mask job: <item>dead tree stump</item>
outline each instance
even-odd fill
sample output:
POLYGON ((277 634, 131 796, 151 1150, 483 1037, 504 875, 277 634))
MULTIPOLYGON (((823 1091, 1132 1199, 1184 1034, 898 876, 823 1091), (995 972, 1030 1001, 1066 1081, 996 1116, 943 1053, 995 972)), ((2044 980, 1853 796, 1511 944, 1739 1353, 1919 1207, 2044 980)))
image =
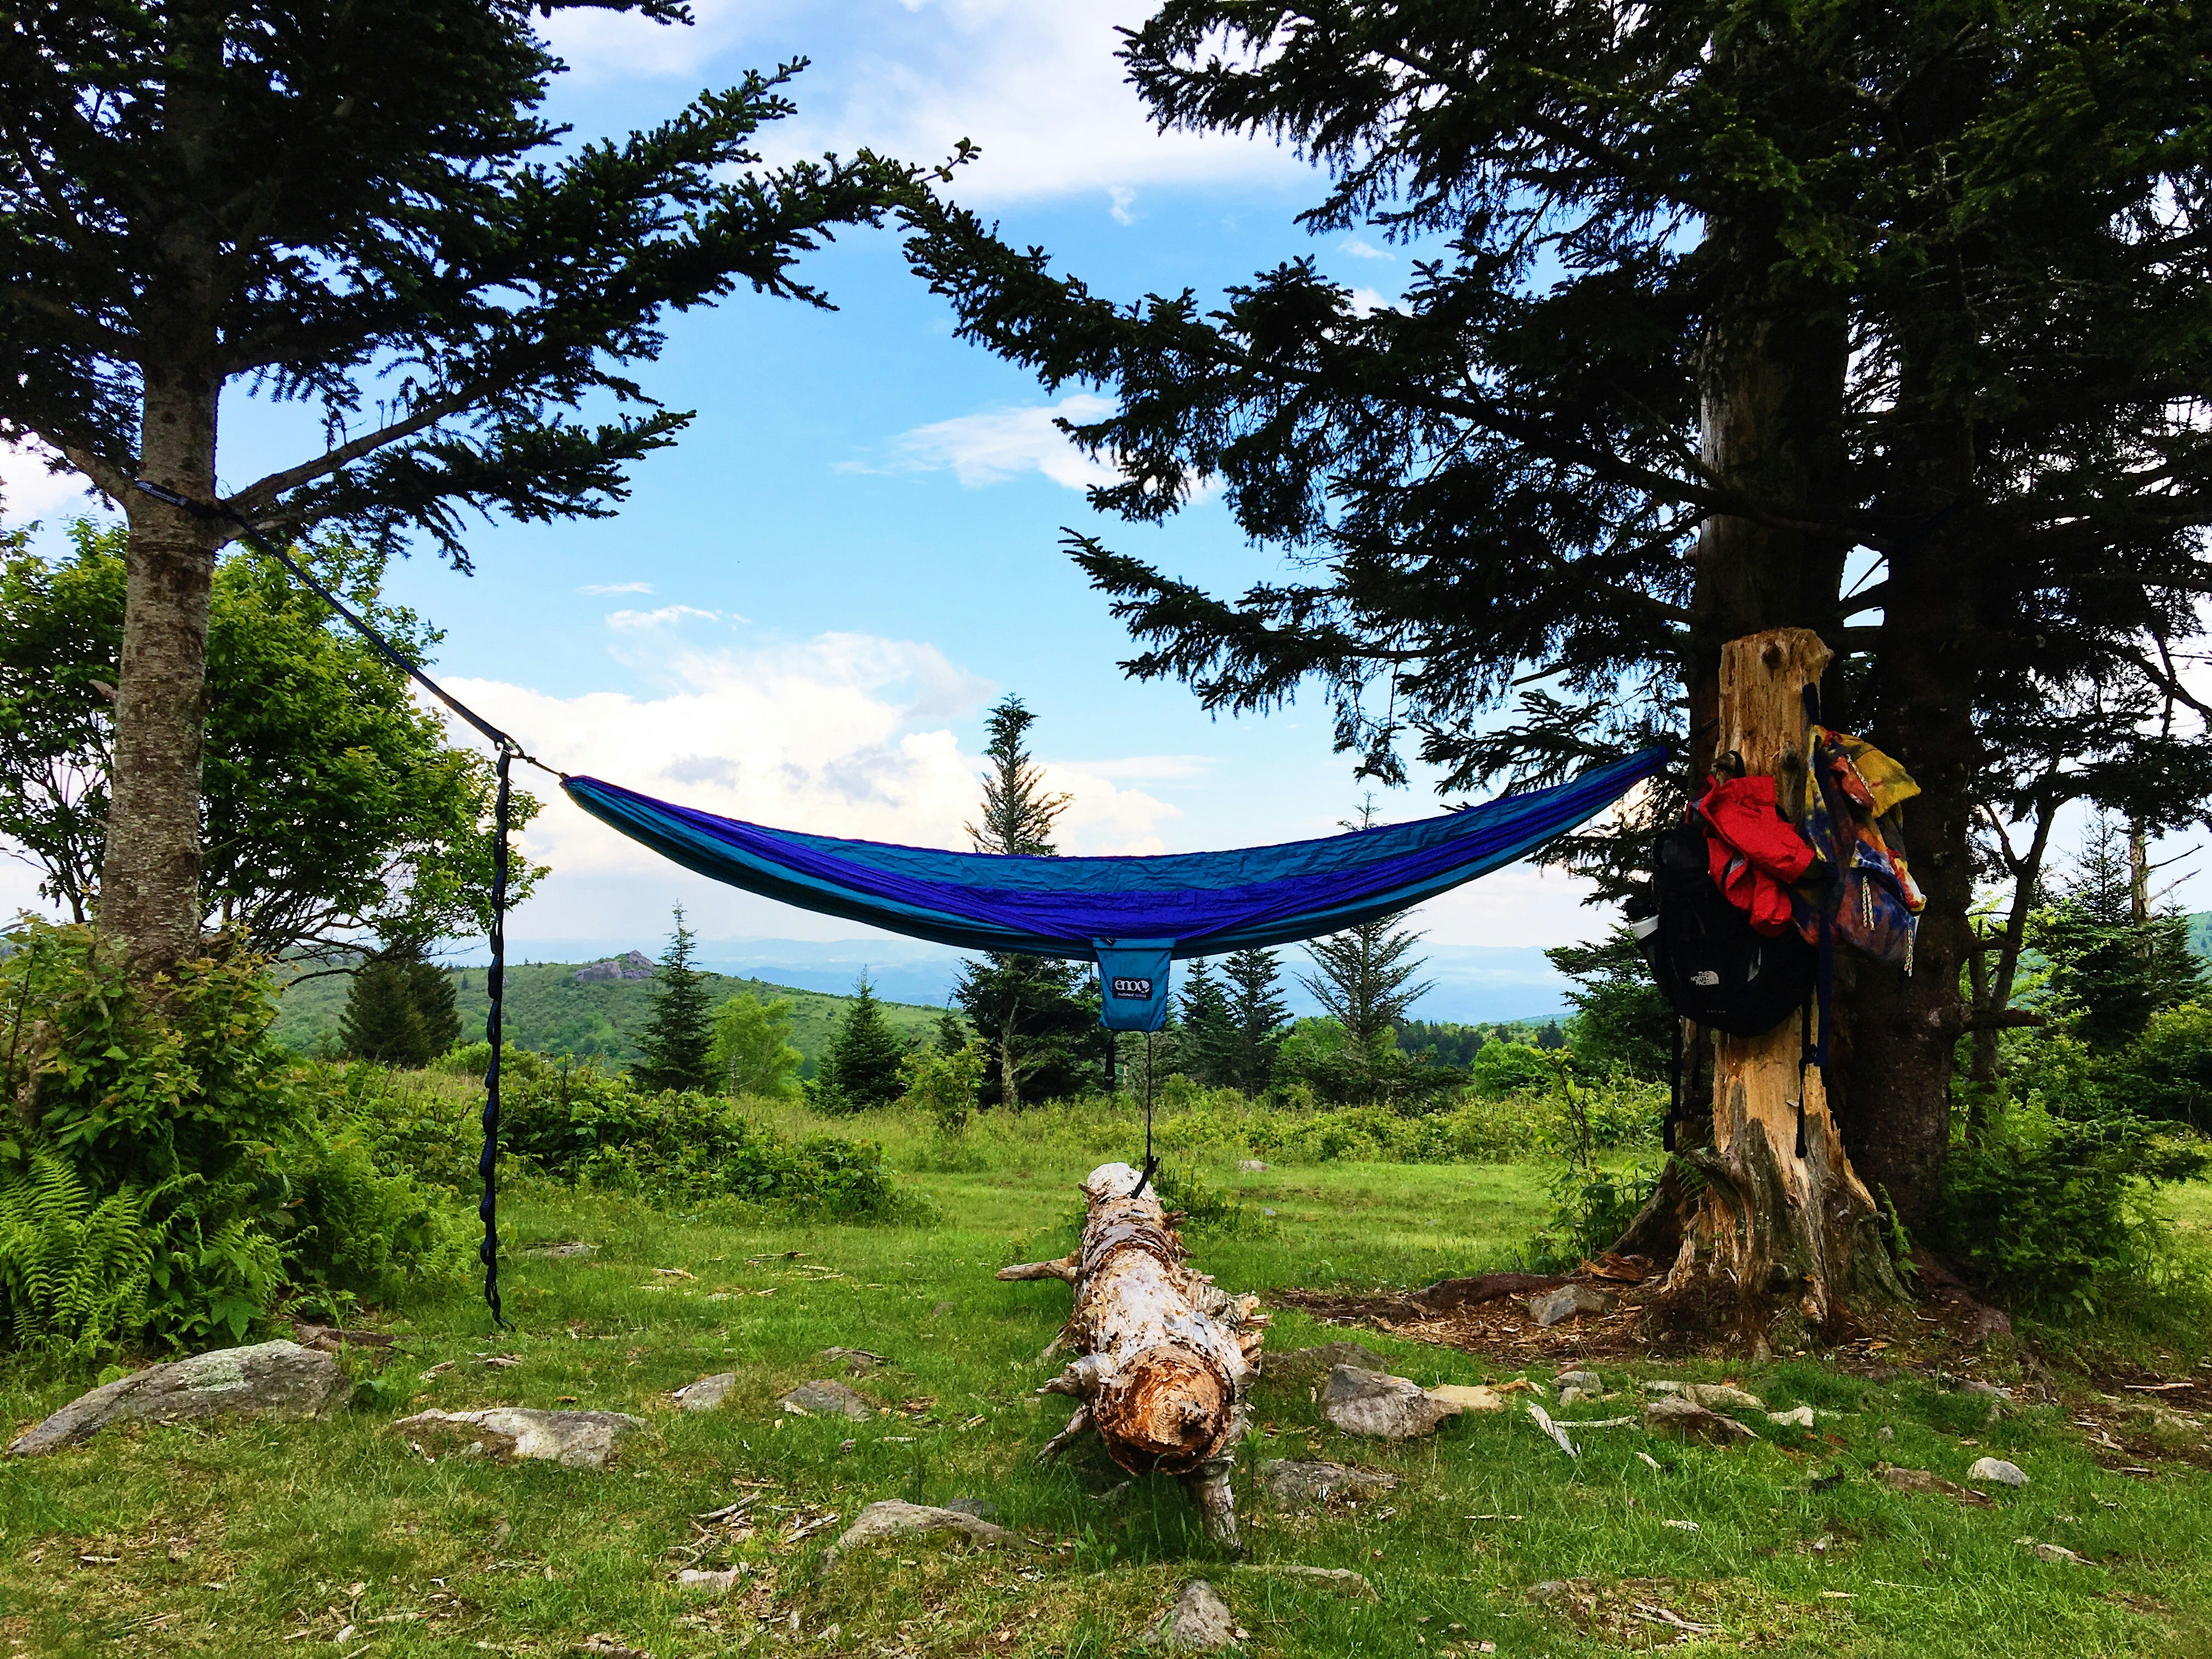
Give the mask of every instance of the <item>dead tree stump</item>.
MULTIPOLYGON (((1905 1299, 1878 1233, 1875 1201, 1852 1168, 1837 1129, 1818 1067, 1801 1067, 1802 1025, 1795 1017, 1758 1037, 1714 1036, 1713 1146, 1681 1154, 1705 1179, 1705 1188, 1667 1284, 1669 1297, 1698 1297, 1734 1304, 1735 1323, 1754 1349, 1771 1347, 1770 1334, 1793 1346, 1805 1334, 1839 1334, 1850 1320, 1845 1294, 1876 1303, 1905 1299), (1797 1155, 1797 1111, 1802 1089, 1805 1153, 1797 1155)), ((1801 694, 1805 684, 1816 684, 1831 653, 1815 633, 1783 628, 1729 641, 1722 653, 1717 752, 1736 751, 1748 773, 1773 775, 1783 811, 1803 823, 1809 777, 1809 724, 1801 694)))
POLYGON ((1113 1461, 1133 1474, 1159 1472, 1181 1476, 1200 1509, 1209 1534, 1233 1547, 1238 1540, 1229 1475, 1266 1323, 1254 1296, 1232 1297, 1189 1267, 1181 1239, 1158 1197, 1149 1190, 1133 1197, 1140 1173, 1124 1163, 1098 1167, 1082 1185, 1090 1207, 1081 1244, 1066 1259, 1002 1268, 1000 1279, 1060 1279, 1074 1286, 1073 1310, 1054 1347, 1064 1344, 1080 1355, 1042 1391, 1071 1395, 1082 1402, 1066 1429, 1040 1453, 1040 1461, 1056 1455, 1087 1429, 1095 1427, 1113 1461))

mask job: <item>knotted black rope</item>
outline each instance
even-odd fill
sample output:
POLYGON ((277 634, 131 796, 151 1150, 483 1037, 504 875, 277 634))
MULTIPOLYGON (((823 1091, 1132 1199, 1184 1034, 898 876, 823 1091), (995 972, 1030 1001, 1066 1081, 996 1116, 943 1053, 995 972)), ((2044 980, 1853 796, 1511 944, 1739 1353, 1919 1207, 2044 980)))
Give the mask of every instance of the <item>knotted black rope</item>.
POLYGON ((490 1049, 483 1121, 483 1144, 477 1168, 483 1184, 479 1212, 484 1231, 478 1255, 485 1271, 484 1296, 496 1325, 507 1329, 497 1287, 495 1173, 497 1162, 503 1018, 504 921, 507 890, 512 761, 519 758, 565 781, 568 775, 533 757, 511 737, 447 691, 307 569, 264 537, 252 521, 227 504, 195 502, 173 489, 141 478, 135 486, 148 496, 202 518, 226 520, 259 552, 274 560, 343 618, 384 658, 419 684, 492 744, 497 755, 493 882, 489 939, 492 960, 488 979, 487 1034, 490 1049))

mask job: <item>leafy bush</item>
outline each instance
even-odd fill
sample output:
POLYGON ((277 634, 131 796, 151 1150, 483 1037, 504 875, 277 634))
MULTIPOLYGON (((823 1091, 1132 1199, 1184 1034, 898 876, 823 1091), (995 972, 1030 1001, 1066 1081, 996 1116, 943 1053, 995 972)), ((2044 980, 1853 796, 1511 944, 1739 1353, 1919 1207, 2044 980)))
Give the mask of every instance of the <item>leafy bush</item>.
POLYGON ((2091 1313, 2124 1282, 2149 1276, 2164 1242, 2164 1224, 2148 1201, 2152 1184, 2197 1174, 2207 1163, 2202 1149, 2153 1136, 2139 1124, 2121 1120, 2078 1124, 2024 1108, 2001 1115, 1979 1146, 1954 1148, 1936 1231, 1937 1247, 1987 1293, 2027 1311, 2091 1313))
POLYGON ((1181 1226, 1184 1231, 1222 1234, 1263 1234, 1276 1230, 1276 1221, 1233 1194, 1206 1182, 1202 1174, 1194 1168, 1164 1162, 1154 1179, 1154 1188, 1167 1211, 1182 1212, 1181 1226))
POLYGON ((888 1217, 898 1208, 898 1196, 879 1146, 823 1135, 793 1144, 741 1114, 726 1098, 687 1091, 645 1092, 592 1065, 557 1066, 543 1063, 517 1066, 502 1095, 502 1138, 507 1149, 557 1180, 695 1198, 720 1194, 806 1212, 855 1218, 888 1217))
POLYGON ((1638 1163, 1617 1171, 1590 1164, 1571 1164, 1556 1176, 1548 1188, 1553 1207, 1547 1222, 1532 1240, 1527 1254, 1533 1271, 1570 1273, 1580 1263, 1612 1247, 1640 1211, 1657 1186, 1659 1170, 1638 1163))
POLYGON ((900 1061, 900 1075, 904 1085, 904 1103, 928 1113, 942 1134, 957 1135, 962 1132, 975 1107, 988 1055, 981 1043, 971 1039, 955 1050, 934 1045, 910 1051, 900 1061))
POLYGON ((2160 1011, 2151 1018, 2142 1036, 2118 1059, 2111 1081, 2110 1094, 2125 1109, 2148 1117, 2187 1123, 2199 1130, 2212 1130, 2212 1006, 2193 1002, 2160 1011))
POLYGON ((91 928, 28 922, 10 936, 17 949, 0 967, 0 1001, 9 1032, 0 1083, 23 1106, 16 1131, 0 1139, 0 1276, 11 1341, 85 1354, 132 1340, 179 1345, 219 1338, 236 1342, 288 1296, 330 1310, 360 1293, 384 1296, 450 1271, 441 1218, 409 1178, 378 1172, 364 1148, 326 1129, 317 1110, 332 1103, 270 1040, 275 995, 263 962, 244 953, 186 963, 150 990, 131 981, 118 951, 91 928))

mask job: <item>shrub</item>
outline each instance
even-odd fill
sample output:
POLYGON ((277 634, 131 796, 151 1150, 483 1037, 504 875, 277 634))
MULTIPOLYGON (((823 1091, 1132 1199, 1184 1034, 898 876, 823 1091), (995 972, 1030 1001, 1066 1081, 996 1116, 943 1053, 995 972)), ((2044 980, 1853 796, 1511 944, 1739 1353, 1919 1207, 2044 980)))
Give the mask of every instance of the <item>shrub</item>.
POLYGON ((2149 1276, 2164 1243, 2164 1224, 2148 1203, 2150 1186, 2158 1181, 2184 1178, 2205 1166, 2202 1151, 2153 1137, 2138 1124, 2119 1120, 2081 1125, 2023 1108, 2002 1115, 1978 1146, 1954 1148, 1936 1228, 1937 1247, 1986 1292, 2026 1311, 2091 1313, 2124 1282, 2149 1276))
POLYGON ((928 1113, 941 1133, 956 1136, 963 1130, 975 1109, 987 1058, 981 1044, 971 1039, 955 1050, 935 1045, 910 1051, 900 1061, 900 1074, 905 1089, 904 1103, 928 1113))
POLYGON ((27 922, 10 936, 17 949, 0 967, 0 1005, 9 1031, 0 1083, 23 1107, 20 1129, 0 1141, 0 1285, 6 1287, 9 1340, 83 1354, 134 1340, 178 1345, 218 1338, 239 1341, 287 1295, 308 1294, 321 1307, 362 1291, 381 1294, 438 1273, 437 1221, 411 1180, 377 1173, 365 1149, 329 1135, 316 1112, 329 1101, 270 1039, 275 994, 264 962, 242 953, 187 962, 151 989, 132 981, 118 950, 91 928, 27 922))
POLYGON ((2120 1057, 2115 1069, 2109 1092, 2122 1107, 2147 1117, 2185 1122, 2200 1130, 2212 1129, 2212 1008, 2193 1001, 2154 1013, 2141 1037, 2120 1057))

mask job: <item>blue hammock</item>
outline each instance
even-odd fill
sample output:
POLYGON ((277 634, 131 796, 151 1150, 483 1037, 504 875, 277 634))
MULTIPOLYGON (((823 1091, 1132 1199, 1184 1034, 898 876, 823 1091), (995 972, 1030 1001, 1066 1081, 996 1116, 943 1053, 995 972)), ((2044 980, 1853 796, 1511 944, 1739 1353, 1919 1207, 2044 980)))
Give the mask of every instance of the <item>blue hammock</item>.
POLYGON ((963 948, 1097 961, 1099 964, 1104 1024, 1113 1030, 1158 1030, 1165 1015, 1169 961, 1310 939, 1407 908, 1532 853, 1589 818, 1666 764, 1667 751, 1655 747, 1549 788, 1525 792, 1428 819, 1273 847, 1147 857, 1005 857, 849 840, 775 830, 673 805, 591 778, 568 777, 562 786, 581 809, 674 861, 714 879, 809 909, 963 948))

